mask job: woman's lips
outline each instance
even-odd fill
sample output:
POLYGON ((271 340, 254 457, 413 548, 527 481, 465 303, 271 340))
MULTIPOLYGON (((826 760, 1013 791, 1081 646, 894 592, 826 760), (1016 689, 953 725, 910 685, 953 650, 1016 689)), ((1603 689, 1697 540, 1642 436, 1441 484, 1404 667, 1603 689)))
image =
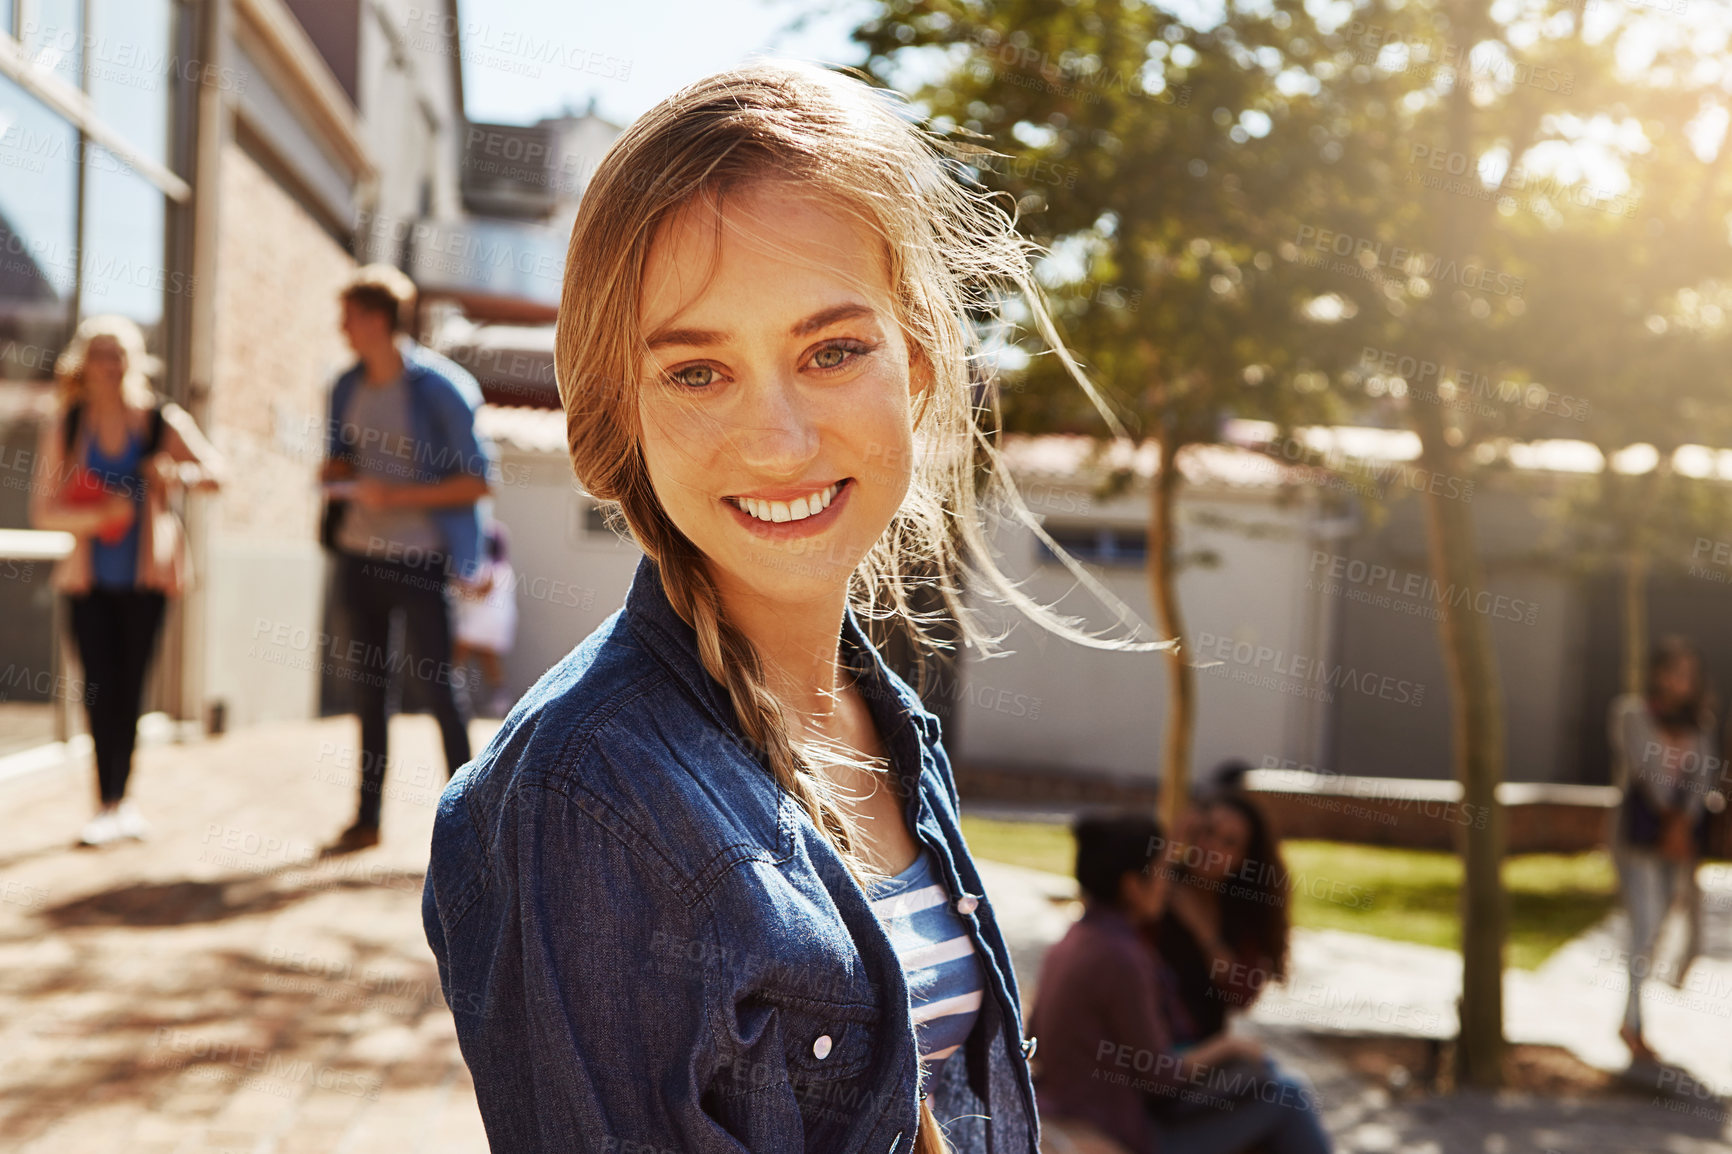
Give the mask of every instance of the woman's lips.
POLYGON ((824 532, 838 519, 854 488, 853 478, 847 478, 840 483, 840 487, 829 506, 816 513, 799 520, 772 522, 761 520, 741 508, 731 500, 724 498, 722 502, 742 526, 759 538, 767 540, 783 540, 804 538, 824 532))

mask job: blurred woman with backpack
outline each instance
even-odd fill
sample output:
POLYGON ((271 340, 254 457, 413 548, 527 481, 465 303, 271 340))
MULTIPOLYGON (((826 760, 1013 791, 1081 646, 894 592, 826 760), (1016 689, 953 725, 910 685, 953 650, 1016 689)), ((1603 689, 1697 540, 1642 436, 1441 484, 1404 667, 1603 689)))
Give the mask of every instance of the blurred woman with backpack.
POLYGON ((61 392, 56 414, 42 425, 30 499, 31 527, 72 533, 75 546, 54 572, 54 586, 69 597, 71 622, 84 677, 83 692, 97 768, 98 811, 82 832, 81 845, 102 845, 122 837, 143 838, 148 826, 125 798, 146 674, 161 626, 167 599, 183 592, 190 574, 184 532, 168 501, 174 490, 215 490, 219 485, 219 456, 184 409, 155 397, 147 376, 156 365, 135 322, 120 316, 93 316, 82 322, 55 365, 61 392))
POLYGON ((1643 981, 1670 968, 1656 963, 1653 955, 1665 917, 1675 903, 1684 902, 1686 922, 1685 956, 1671 973, 1679 987, 1699 945, 1700 897, 1693 878, 1706 844, 1710 798, 1721 763, 1705 668, 1700 653, 1682 637, 1665 637, 1650 652, 1642 692, 1622 695, 1610 703, 1608 723, 1615 783, 1623 792, 1610 843, 1628 918, 1626 1011, 1620 1033, 1635 1063, 1659 1061, 1645 1037, 1641 1000, 1643 981))

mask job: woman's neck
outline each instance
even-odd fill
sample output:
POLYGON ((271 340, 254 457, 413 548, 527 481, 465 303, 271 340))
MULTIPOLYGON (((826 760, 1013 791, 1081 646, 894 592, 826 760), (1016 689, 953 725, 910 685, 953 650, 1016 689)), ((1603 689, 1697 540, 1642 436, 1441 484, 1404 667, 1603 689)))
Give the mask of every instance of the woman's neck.
POLYGON ((1174 899, 1185 903, 1206 921, 1217 924, 1220 914, 1219 894, 1212 888, 1190 883, 1187 879, 1175 888, 1174 899))
POLYGON ((127 408, 125 399, 119 387, 97 386, 87 387, 81 400, 86 413, 95 419, 100 419, 124 414, 127 408))
POLYGON ((722 611, 752 645, 762 660, 770 690, 786 707, 806 717, 809 723, 822 730, 824 719, 836 714, 838 692, 849 680, 840 664, 840 636, 846 609, 846 588, 809 600, 792 601, 721 584, 722 611))

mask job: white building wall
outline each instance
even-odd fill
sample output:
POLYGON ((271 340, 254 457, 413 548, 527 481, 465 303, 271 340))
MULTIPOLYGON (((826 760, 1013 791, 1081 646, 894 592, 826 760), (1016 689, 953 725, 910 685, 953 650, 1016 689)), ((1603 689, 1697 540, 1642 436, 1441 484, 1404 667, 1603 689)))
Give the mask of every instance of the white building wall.
MULTIPOLYGON (((1219 564, 1189 566, 1178 580, 1181 611, 1192 639, 1221 638, 1227 647, 1249 641, 1253 663, 1199 670, 1194 769, 1201 770, 1227 757, 1315 756, 1323 739, 1325 708, 1315 699, 1282 692, 1277 686, 1304 687, 1297 678, 1275 677, 1276 689, 1237 681, 1231 675, 1265 673, 1254 664, 1257 646, 1286 654, 1285 667, 1296 656, 1327 658, 1328 623, 1318 619, 1314 594, 1305 588, 1313 520, 1308 504, 1279 509, 1265 498, 1215 498, 1193 495, 1180 500, 1185 555, 1214 554, 1219 564)), ((1168 690, 1165 653, 1104 652, 1059 638, 995 606, 983 620, 1011 624, 1006 656, 985 660, 970 652, 965 661, 957 749, 960 760, 996 768, 1071 769, 1153 780, 1160 768, 1168 690)), ((1113 615, 1056 563, 1037 561, 1037 539, 1022 525, 1000 524, 994 538, 1003 566, 1034 598, 1084 620, 1089 631, 1122 636, 1113 615)), ((1146 522, 1146 501, 1139 496, 1106 503, 1072 500, 1045 503, 1073 511, 1049 516, 1047 526, 1103 521, 1139 530, 1146 522)), ((1102 583, 1154 629, 1146 567, 1093 567, 1102 583)), ((1198 662, 1217 660, 1197 652, 1198 662)))
POLYGON ((507 689, 519 695, 622 605, 641 552, 610 533, 597 533, 585 527, 591 500, 578 489, 566 454, 533 452, 507 448, 501 452, 501 483, 494 487, 494 512, 510 532, 510 558, 517 575, 518 628, 515 646, 504 662, 507 689))

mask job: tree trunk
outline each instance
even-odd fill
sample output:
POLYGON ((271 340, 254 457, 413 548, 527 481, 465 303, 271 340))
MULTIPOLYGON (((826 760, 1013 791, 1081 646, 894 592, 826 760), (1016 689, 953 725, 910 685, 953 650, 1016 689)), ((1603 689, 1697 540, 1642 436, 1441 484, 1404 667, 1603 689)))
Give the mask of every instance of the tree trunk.
POLYGON ((1623 568, 1623 626, 1624 648, 1623 692, 1641 694, 1645 686, 1647 653, 1649 642, 1649 622, 1646 610, 1647 582, 1654 543, 1651 526, 1669 475, 1669 454, 1662 452, 1656 466, 1645 475, 1625 478, 1625 483, 1637 491, 1630 507, 1623 568))
MULTIPOLYGON (((1505 845, 1505 816, 1495 794, 1504 775, 1505 745, 1501 691, 1488 619, 1471 608, 1484 582, 1468 495, 1451 480, 1468 477, 1464 457, 1448 442, 1443 406, 1416 391, 1407 408, 1421 442, 1421 464, 1444 483, 1426 485, 1427 534, 1432 575, 1446 593, 1438 630, 1450 681, 1455 775, 1462 786, 1465 822, 1456 828, 1464 875, 1461 899, 1463 986, 1455 1064, 1457 1084, 1493 1089, 1501 1084, 1504 1043, 1502 981, 1506 912, 1500 869, 1505 845)), ((1440 211, 1437 251, 1450 259, 1467 259, 1490 211, 1487 204, 1446 196, 1440 211)), ((1445 98, 1447 141, 1452 153, 1475 155, 1470 87, 1458 75, 1445 98)), ((1490 23, 1487 0, 1454 0, 1446 9, 1452 34, 1471 44, 1490 23)), ((1449 310, 1435 331, 1441 363, 1457 363, 1459 315, 1449 310)))
POLYGON ((1640 547, 1632 546, 1625 555, 1623 570, 1623 618, 1624 648, 1623 693, 1640 694, 1644 689, 1648 628, 1646 609, 1646 580, 1648 565, 1646 554, 1640 547))
POLYGON ((1504 814, 1495 794, 1504 774, 1505 743, 1501 691, 1487 617, 1473 610, 1474 594, 1486 587, 1476 544, 1470 504, 1459 494, 1451 497, 1449 479, 1463 477, 1461 457, 1446 444, 1440 407, 1416 396, 1409 409, 1422 441, 1421 464, 1428 470, 1426 508, 1431 574, 1444 592, 1439 632, 1450 681, 1455 773, 1463 788, 1464 823, 1458 827, 1458 849, 1465 869, 1460 908, 1462 926, 1463 986, 1455 1072, 1459 1084, 1493 1088, 1500 1083, 1503 1046, 1502 978, 1505 907, 1500 871, 1505 842, 1504 814))
POLYGON ((1147 557, 1152 599, 1162 637, 1181 639, 1181 645, 1166 652, 1168 676, 1168 708, 1159 813, 1167 831, 1175 830, 1186 806, 1189 793, 1195 702, 1195 678, 1177 595, 1176 549, 1177 545, 1176 502, 1183 481, 1175 460, 1184 444, 1164 427, 1158 435, 1160 459, 1151 494, 1147 557))

